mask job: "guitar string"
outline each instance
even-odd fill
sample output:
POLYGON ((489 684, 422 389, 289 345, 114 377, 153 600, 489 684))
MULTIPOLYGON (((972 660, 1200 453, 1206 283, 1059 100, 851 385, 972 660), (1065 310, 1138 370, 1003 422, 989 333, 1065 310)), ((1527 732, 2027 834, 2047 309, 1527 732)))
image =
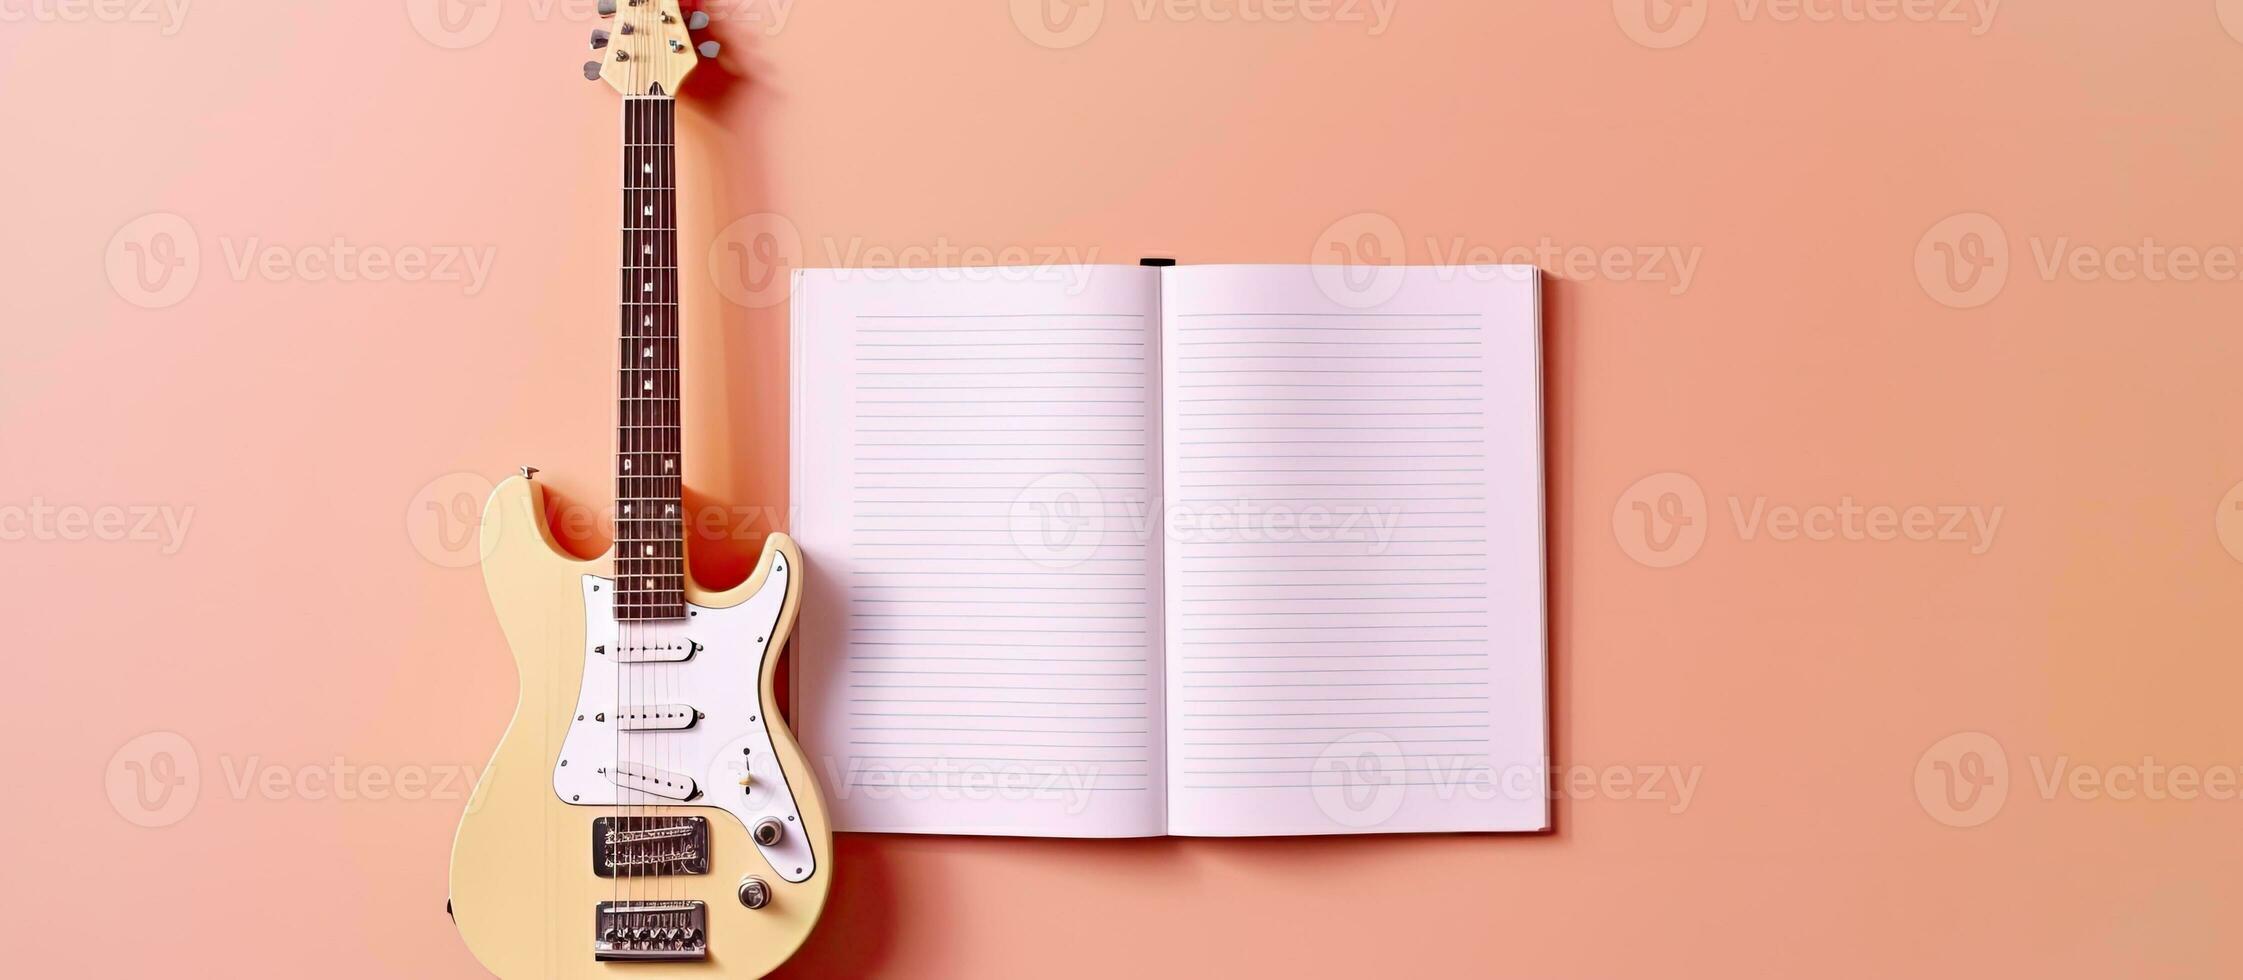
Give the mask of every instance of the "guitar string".
MULTIPOLYGON (((662 124, 662 164, 657 165, 657 183, 665 189, 656 194, 662 202, 662 225, 671 230, 661 236, 672 245, 665 256, 655 256, 665 304, 662 309, 671 327, 671 353, 664 360, 669 369, 657 373, 656 388, 662 388, 662 412, 669 418, 662 434, 662 481, 665 487, 675 487, 678 520, 663 520, 661 552, 675 552, 674 559, 663 564, 677 572, 677 618, 673 624, 680 646, 686 645, 686 553, 684 549, 684 510, 686 506, 686 470, 684 466, 684 313, 677 277, 677 100, 663 98, 658 111, 662 124)), ((686 729, 663 731, 673 771, 686 771, 682 734, 686 729)), ((665 705, 683 692, 686 662, 671 663, 671 689, 664 698, 665 705)), ((682 874, 677 879, 677 897, 684 899, 689 890, 682 874)))
MULTIPOLYGON (((663 495, 666 515, 671 507, 682 507, 682 487, 672 492, 672 468, 655 464, 673 459, 670 449, 673 422, 669 391, 657 377, 653 393, 657 399, 647 404, 659 427, 651 431, 657 440, 658 455, 647 463, 663 495)), ((652 188, 664 185, 666 165, 665 104, 658 98, 649 101, 655 172, 646 192, 648 207, 656 212, 651 223, 656 227, 671 227, 664 206, 664 192, 652 188)), ((665 337, 676 337, 675 311, 669 304, 669 283, 658 268, 646 270, 655 284, 656 316, 663 325, 665 337)), ((678 667, 674 662, 664 661, 656 668, 652 705, 668 704, 672 679, 678 667)), ((666 728, 655 732, 653 746, 665 772, 682 772, 672 758, 674 739, 666 728)), ((655 579, 661 585, 662 613, 670 612, 670 574, 674 565, 665 553, 654 560, 663 577, 655 579)), ((657 879, 663 898, 670 899, 672 890, 681 890, 681 875, 665 875, 657 879)), ((683 628, 665 617, 660 635, 672 645, 678 642, 683 628)), ((658 527, 658 535, 664 543, 656 550, 666 552, 673 521, 666 519, 658 527)), ((679 813, 666 813, 665 822, 681 819, 679 813)), ((670 234, 655 232, 657 239, 672 242, 670 234)), ((679 603, 682 608, 682 578, 677 582, 679 603)), ((650 34, 648 43, 659 44, 659 39, 650 34)), ((656 872, 672 870, 656 864, 656 872)))
MULTIPOLYGON (((631 623, 634 648, 642 651, 641 657, 652 655, 653 635, 646 618, 653 597, 646 562, 633 558, 630 563, 640 578, 634 584, 631 623)), ((651 790, 647 777, 654 774, 644 737, 633 736, 626 739, 640 773, 640 830, 643 835, 654 828, 658 795, 651 790)), ((632 99, 637 117, 633 154, 642 161, 651 155, 647 106, 636 94, 643 92, 643 83, 635 73, 632 99)), ((642 901, 658 900, 659 880, 649 880, 655 869, 646 863, 652 842, 642 839, 639 843, 634 877, 642 901)), ((644 702, 652 665, 642 660, 631 667, 632 693, 623 708, 644 702)), ((649 482, 636 470, 636 453, 626 459, 626 472, 633 474, 628 480, 634 497, 648 496, 643 485, 649 482)), ((628 401, 630 422, 639 427, 650 423, 650 414, 646 402, 628 401)), ((631 210, 626 216, 642 238, 652 236, 640 210, 631 210)), ((635 427, 630 438, 630 449, 642 450, 647 430, 635 427)), ((645 64, 637 33, 631 43, 634 64, 645 64)), ((647 307, 641 305, 633 329, 645 330, 647 307)), ((640 189, 631 196, 634 205, 643 205, 646 194, 640 189)), ((643 303, 645 296, 634 290, 629 298, 643 303)), ((638 392, 626 389, 625 395, 636 399, 638 392)), ((637 174, 630 175, 632 186, 637 186, 637 174)), ((638 500, 642 515, 646 500, 638 500)))
MULTIPOLYGON (((680 454, 679 380, 675 370, 656 370, 655 375, 655 411, 665 419, 655 433, 662 442, 662 498, 665 507, 678 507, 677 518, 684 518, 684 474, 676 465, 680 454)), ((671 134, 673 100, 657 99, 655 106, 655 186, 664 186, 669 191, 648 191, 649 200, 657 200, 657 225, 674 230, 662 234, 662 240, 677 248, 677 193, 671 174, 675 165, 675 140, 671 134)), ((654 550, 662 555, 662 571, 677 573, 677 617, 667 634, 675 644, 684 644, 684 601, 686 585, 681 525, 664 519, 661 542, 654 550), (667 553, 680 548, 676 562, 667 553)), ((675 275, 669 268, 678 256, 671 256, 655 256, 655 293, 663 302, 658 308, 671 343, 671 362, 683 342, 678 321, 675 275)), ((662 667, 662 682, 654 693, 657 704, 671 704, 684 661, 662 667)), ((662 728, 662 753, 667 769, 684 775, 684 767, 677 758, 677 732, 662 728)), ((672 883, 679 899, 685 899, 684 875, 677 875, 672 883)), ((671 581, 661 579, 667 589, 671 581)))
MULTIPOLYGON (((669 540, 671 509, 682 505, 682 497, 671 491, 670 471, 658 463, 669 458, 670 408, 667 393, 658 377, 651 392, 655 400, 644 403, 657 428, 646 431, 654 436, 657 451, 640 465, 648 467, 649 478, 660 490, 666 517, 657 527, 656 537, 669 540)), ((654 211, 648 224, 654 228, 668 227, 662 205, 663 192, 653 189, 662 185, 662 174, 665 164, 664 107, 660 98, 648 98, 646 105, 648 110, 649 152, 656 172, 648 176, 647 189, 643 191, 646 208, 654 211)), ((670 609, 671 563, 663 556, 653 556, 660 607, 652 629, 657 639, 674 644, 678 639, 680 628, 666 617, 670 609)), ((654 283, 655 316, 666 338, 675 336, 674 314, 667 304, 667 284, 658 269, 648 268, 649 281, 654 283)), ((660 861, 664 849, 652 848, 650 870, 655 873, 657 898, 668 901, 680 883, 660 861)), ((676 666, 668 660, 657 663, 651 679, 654 690, 646 705, 666 704, 670 678, 676 666)), ((655 729, 649 744, 665 775, 679 771, 669 758, 672 740, 667 730, 655 729)), ((659 821, 665 826, 678 819, 673 801, 663 801, 672 805, 666 807, 659 821)), ((654 47, 661 44, 656 32, 648 31, 644 43, 654 47)), ((671 241, 669 234, 654 231, 656 241, 671 241)), ((679 595, 682 604, 682 580, 679 595)))
MULTIPOLYGON (((614 656, 615 678, 612 712, 617 715, 613 732, 616 798, 617 807, 612 830, 624 836, 608 850, 612 859, 624 858, 629 829, 625 805, 630 788, 621 776, 624 759, 620 710, 624 692, 624 663, 628 646, 626 613, 622 590, 627 581, 619 562, 615 571, 611 600, 616 633, 614 656)), ((622 227, 628 229, 630 147, 635 119, 631 101, 627 97, 623 102, 621 135, 624 146, 621 156, 623 199, 622 227)), ((618 469, 615 479, 618 520, 630 514, 629 491, 618 469)), ((611 878, 616 900, 621 901, 631 885, 623 879, 630 873, 628 863, 613 867, 611 878)), ((620 452, 629 436, 628 402, 619 402, 617 447, 620 452)), ((620 333, 629 335, 629 307, 623 306, 618 309, 620 333)), ((629 294, 618 282, 618 289, 626 301, 629 294)), ((619 398, 623 383, 619 374, 617 385, 619 398)), ((631 235, 626 229, 624 237, 627 243, 631 235)))
MULTIPOLYGON (((628 451, 634 448, 640 420, 626 381, 628 374, 618 373, 619 418, 625 427, 619 432, 616 466, 619 502, 619 520, 641 515, 645 501, 639 500, 628 467, 628 451)), ((627 230, 639 227, 633 211, 636 196, 631 190, 635 183, 630 170, 642 153, 643 110, 631 96, 636 90, 635 42, 618 42, 633 56, 627 70, 624 194, 622 224, 627 230)), ((626 552, 618 546, 616 563, 619 642, 634 660, 644 640, 637 620, 630 573, 635 569, 626 552)), ((644 868, 637 863, 641 849, 635 837, 645 829, 645 803, 641 779, 631 776, 625 790, 633 804, 630 830, 634 837, 624 851, 628 856, 626 891, 634 902, 643 900, 644 883, 638 879, 644 868)), ((614 713, 621 758, 637 772, 636 744, 626 736, 625 708, 635 700, 641 671, 627 660, 618 660, 626 682, 618 685, 614 713)), ((618 287, 624 304, 621 322, 625 335, 635 335, 639 332, 633 321, 633 295, 628 274, 619 276, 618 287)), ((644 232, 626 231, 626 240, 642 237, 644 232)), ((622 538, 626 524, 617 524, 617 536, 622 538)))
MULTIPOLYGON (((636 98, 640 88, 636 66, 641 63, 635 33, 627 43, 633 62, 629 102, 634 118, 627 157, 635 161, 645 158, 645 106, 636 98)), ((636 828, 643 835, 652 820, 652 794, 646 788, 642 740, 626 736, 625 743, 633 757, 634 768, 643 774, 636 778, 638 810, 636 828)), ((646 600, 644 577, 635 582, 625 573, 622 581, 633 590, 627 621, 634 651, 643 651, 648 643, 643 619, 646 600)), ((643 662, 629 665, 630 692, 617 706, 619 732, 628 732, 619 718, 631 704, 640 701, 647 667, 643 662)), ((626 490, 641 514, 648 501, 641 499, 640 481, 631 477, 630 456, 623 456, 618 465, 626 490)), ((633 865, 633 890, 638 901, 650 900, 651 883, 643 879, 649 869, 642 863, 633 865)), ((643 194, 626 192, 625 226, 644 229, 636 207, 643 194)), ((645 424, 643 402, 622 401, 626 423, 635 426, 645 424)), ((627 307, 640 315, 626 318, 627 329, 643 336, 645 306, 627 307)), ((632 427, 621 440, 625 449, 637 449, 645 430, 632 427)), ((644 563, 631 560, 627 553, 620 553, 618 570, 645 571, 644 563)), ((625 302, 641 301, 638 291, 625 287, 625 302)), ((636 842, 636 859, 645 860, 645 841, 636 842)), ((630 399, 635 394, 619 382, 620 397, 630 399)), ((636 187, 636 174, 626 173, 626 188, 636 187)), ((643 238, 649 233, 641 229, 634 236, 643 238)))

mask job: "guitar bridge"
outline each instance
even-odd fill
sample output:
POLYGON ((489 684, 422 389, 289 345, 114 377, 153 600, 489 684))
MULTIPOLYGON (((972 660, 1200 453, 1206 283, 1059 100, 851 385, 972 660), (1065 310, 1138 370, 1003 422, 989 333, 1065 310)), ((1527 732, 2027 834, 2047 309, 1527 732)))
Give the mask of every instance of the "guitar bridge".
POLYGON ((700 901, 616 901, 597 904, 594 953, 596 961, 674 961, 707 959, 706 904, 700 901))
POLYGON ((593 869, 600 878, 702 875, 710 873, 710 834, 707 818, 698 816, 662 817, 597 817, 592 824, 593 869))

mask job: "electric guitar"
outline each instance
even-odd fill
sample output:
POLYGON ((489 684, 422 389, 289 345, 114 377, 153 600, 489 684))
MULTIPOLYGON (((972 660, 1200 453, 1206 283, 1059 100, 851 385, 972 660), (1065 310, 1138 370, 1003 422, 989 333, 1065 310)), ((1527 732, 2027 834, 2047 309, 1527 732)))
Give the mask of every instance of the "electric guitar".
POLYGON ((486 585, 519 668, 521 696, 512 722, 474 793, 456 836, 450 870, 452 914, 469 948, 485 967, 502 977, 749 977, 772 971, 801 946, 822 910, 833 874, 830 826, 807 760, 777 713, 773 686, 778 653, 795 620, 804 578, 800 553, 788 536, 771 534, 753 576, 733 589, 715 593, 697 586, 688 570, 681 480, 679 292, 673 144, 675 92, 700 55, 715 56, 714 41, 695 47, 690 31, 706 27, 706 13, 684 16, 672 0, 601 0, 615 28, 592 35, 602 59, 585 64, 587 77, 606 81, 623 95, 623 212, 614 547, 595 561, 577 560, 559 548, 548 526, 544 493, 531 468, 497 486, 485 509, 480 542, 486 585))

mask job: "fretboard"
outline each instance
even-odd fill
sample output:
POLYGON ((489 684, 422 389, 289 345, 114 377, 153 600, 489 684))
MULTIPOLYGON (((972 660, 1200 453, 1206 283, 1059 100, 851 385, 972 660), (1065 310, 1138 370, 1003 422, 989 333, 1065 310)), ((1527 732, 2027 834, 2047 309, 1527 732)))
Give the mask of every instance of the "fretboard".
POLYGON ((680 361, 673 155, 674 101, 667 96, 625 98, 623 134, 623 243, 615 529, 616 569, 615 617, 620 620, 679 619, 685 617, 680 415, 680 361))

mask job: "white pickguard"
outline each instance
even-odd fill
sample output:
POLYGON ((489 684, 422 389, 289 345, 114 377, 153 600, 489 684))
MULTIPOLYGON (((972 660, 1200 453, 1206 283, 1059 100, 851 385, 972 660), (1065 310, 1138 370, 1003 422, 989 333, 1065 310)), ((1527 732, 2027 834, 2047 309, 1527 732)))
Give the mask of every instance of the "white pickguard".
MULTIPOLYGON (((685 621, 623 623, 621 635, 612 614, 613 581, 584 575, 587 644, 580 698, 554 772, 553 787, 563 802, 588 807, 687 806, 718 808, 732 813, 746 829, 766 818, 777 819, 784 829, 776 845, 755 844, 776 876, 791 883, 805 881, 816 869, 793 793, 775 756, 760 695, 764 659, 772 655, 770 639, 791 584, 791 569, 781 556, 758 592, 740 605, 724 609, 689 605, 685 621), (687 705, 701 714, 690 728, 680 731, 617 731, 620 708, 687 705), (693 778, 697 795, 684 802, 618 786, 612 776, 620 771, 673 773, 693 778), (659 645, 689 642, 699 645, 691 657, 679 662, 617 663, 623 644, 659 645)), ((713 855, 720 866, 735 859, 713 855)))

